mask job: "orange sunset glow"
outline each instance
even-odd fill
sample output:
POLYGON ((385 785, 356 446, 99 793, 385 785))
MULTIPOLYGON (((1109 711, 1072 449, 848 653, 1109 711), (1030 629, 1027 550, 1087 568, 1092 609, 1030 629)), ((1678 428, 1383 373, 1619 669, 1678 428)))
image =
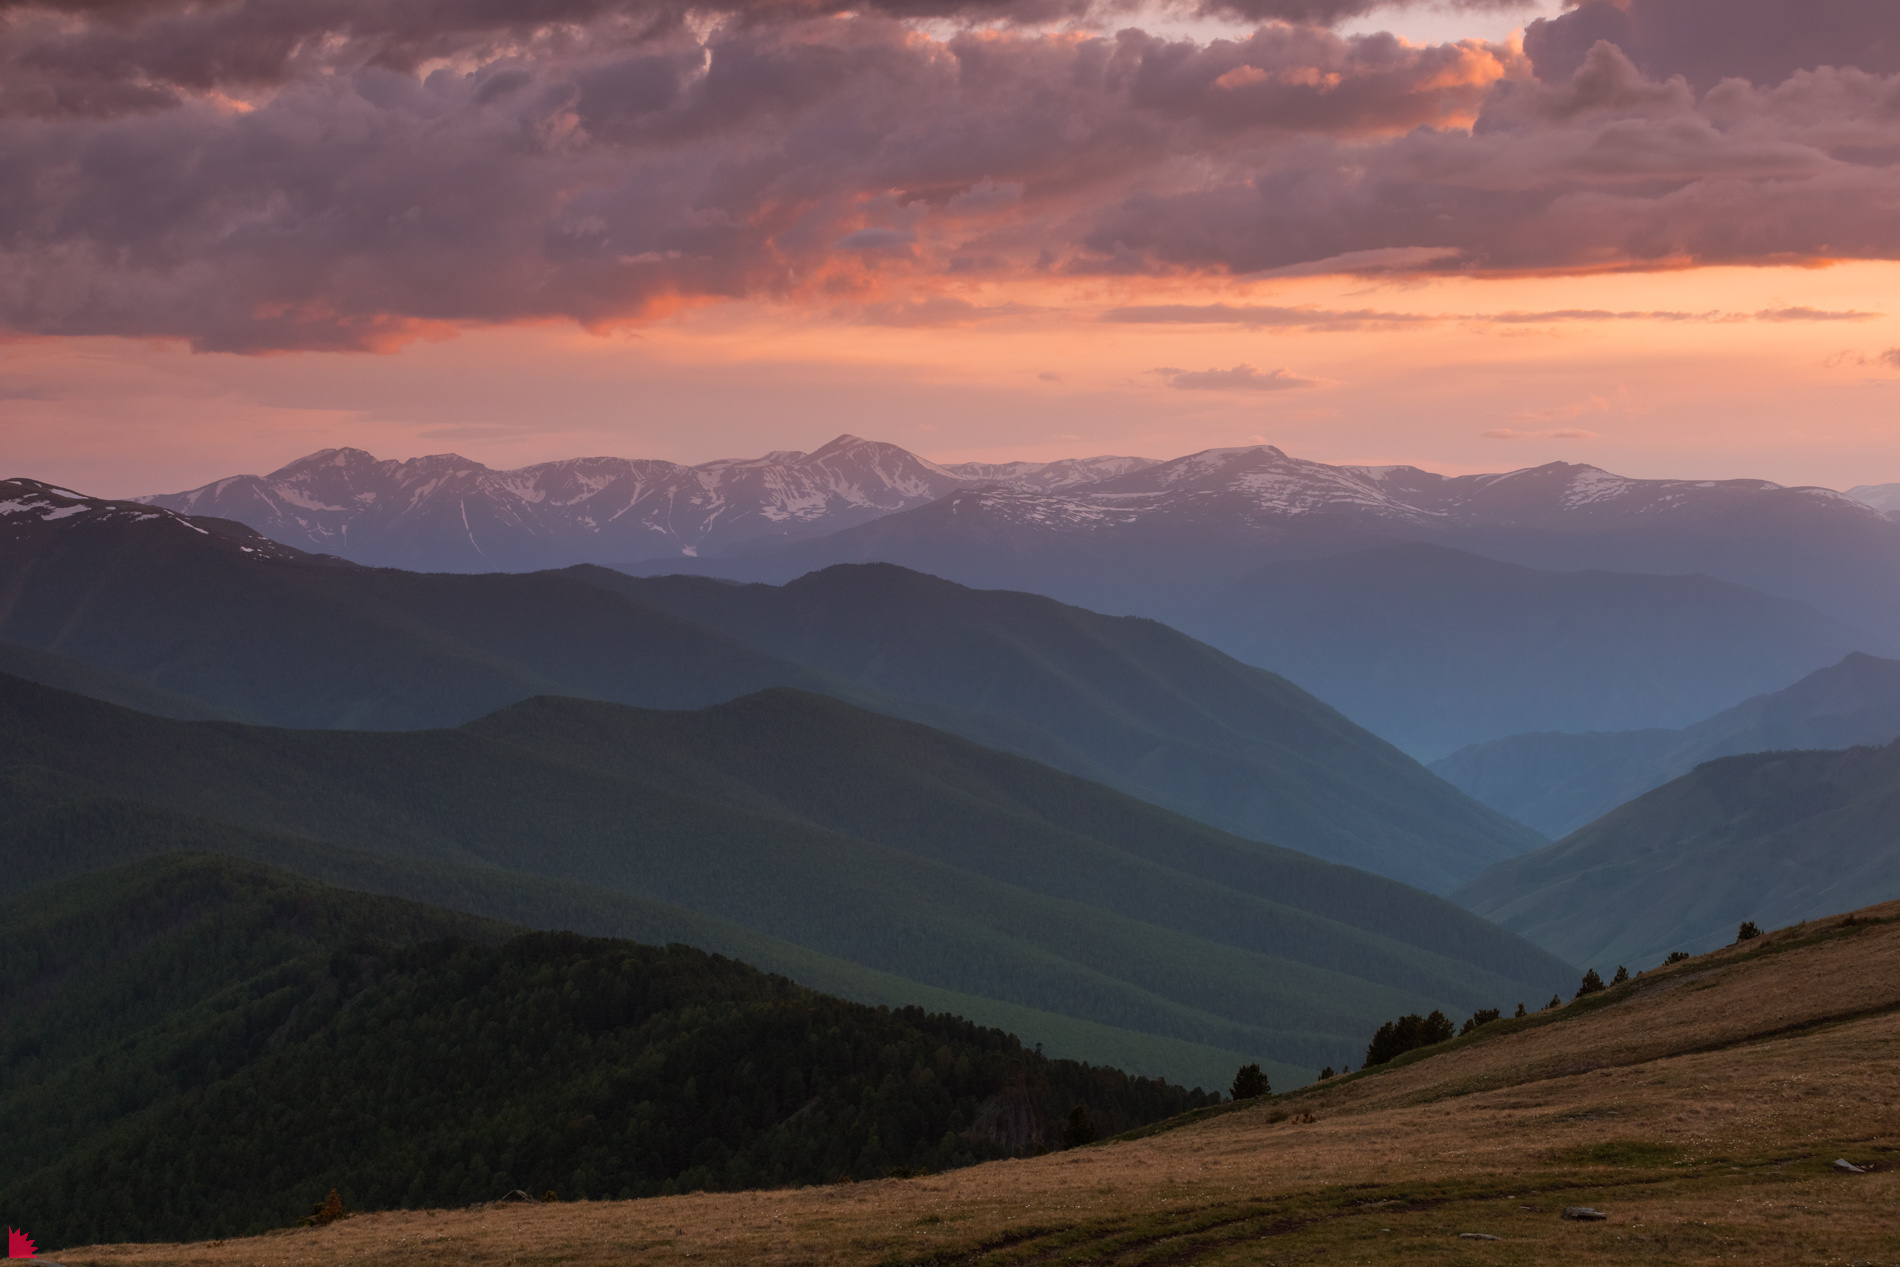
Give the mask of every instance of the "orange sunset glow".
POLYGON ((1641 475, 1743 475, 1841 486, 1899 478, 1893 217, 1893 44, 1831 10, 1774 46, 1726 21, 1712 51, 1691 1, 1450 10, 1334 4, 1098 13, 1086 3, 922 13, 631 9, 579 2, 541 25, 459 18, 434 32, 347 14, 323 46, 258 43, 251 61, 231 57, 246 8, 153 8, 130 26, 94 29, 55 6, 12 6, 0 26, 12 87, 0 104, 5 162, 43 175, 15 188, 0 265, 0 408, 14 464, 104 494, 152 492, 342 444, 400 456, 450 449, 498 466, 597 452, 693 461, 816 444, 845 426, 950 462, 1121 452, 1154 457, 1266 441, 1323 461, 1408 462, 1452 472, 1503 469, 1562 456, 1641 475))

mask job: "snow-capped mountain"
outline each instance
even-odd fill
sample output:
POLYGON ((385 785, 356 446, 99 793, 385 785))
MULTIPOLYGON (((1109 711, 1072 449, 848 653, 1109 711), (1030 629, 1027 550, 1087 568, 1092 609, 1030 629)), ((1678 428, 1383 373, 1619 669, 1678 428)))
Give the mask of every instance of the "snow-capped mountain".
POLYGON ((446 571, 526 570, 585 561, 641 570, 699 570, 749 579, 784 580, 828 563, 888 560, 976 585, 1031 589, 1102 610, 1158 615, 1212 638, 1218 631, 1183 614, 1187 596, 1201 602, 1264 564, 1410 540, 1432 542, 1531 567, 1706 574, 1809 603, 1863 628, 1900 629, 1900 525, 1854 496, 1757 480, 1634 480, 1585 464, 1555 463, 1501 473, 1449 477, 1410 466, 1339 466, 1292 457, 1273 445, 1208 450, 1165 461, 1110 456, 1039 463, 937 465, 897 446, 842 436, 812 453, 782 452, 691 466, 651 460, 588 457, 501 471, 452 455, 383 462, 357 449, 323 450, 264 477, 239 476, 184 493, 142 498, 151 505, 239 521, 278 541, 367 563, 446 571))
POLYGON ((1449 477, 1409 466, 1337 466, 1293 457, 1270 445, 1205 451, 1046 492, 1018 484, 972 484, 939 500, 744 562, 735 558, 699 568, 749 579, 782 580, 830 563, 884 560, 978 586, 1029 589, 1099 610, 1156 616, 1231 651, 1233 613, 1222 609, 1250 573, 1277 561, 1333 555, 1405 541, 1425 541, 1532 568, 1674 574, 1700 573, 1812 605, 1855 627, 1900 634, 1900 525, 1860 501, 1828 488, 1783 486, 1764 480, 1633 479, 1587 465, 1560 462, 1501 473, 1449 477))
POLYGON ((451 453, 393 462, 350 447, 316 452, 266 476, 234 476, 187 492, 139 498, 153 506, 238 520, 279 541, 368 563, 447 571, 517 570, 589 561, 617 563, 723 554, 762 548, 837 530, 928 502, 974 482, 1022 483, 1032 487, 1064 487, 1134 470, 1146 459, 1111 458, 987 467, 943 468, 894 445, 843 435, 811 453, 779 450, 754 459, 725 459, 692 466, 660 461, 593 456, 498 471, 451 453))
POLYGON ((1874 509, 1891 518, 1900 518, 1900 483, 1888 483, 1876 485, 1860 485, 1848 489, 1845 495, 1874 509))
MULTIPOLYGON (((1610 524, 1702 516, 1729 505, 1805 507, 1852 518, 1867 518, 1867 508, 1850 496, 1817 487, 1788 488, 1762 480, 1691 481, 1631 479, 1590 466, 1558 462, 1504 473, 1448 477, 1409 466, 1337 466, 1291 457, 1275 446, 1210 450, 1137 468, 1093 483, 1062 486, 1062 511, 1049 499, 1039 522, 1069 514, 1094 519, 1082 506, 1146 516, 1209 516, 1264 525, 1303 515, 1349 517, 1406 528, 1513 526, 1580 532, 1610 524)), ((1011 514, 1027 513, 1026 499, 1010 498, 1011 514)))
POLYGON ((1068 459, 1041 463, 1019 462, 996 464, 972 462, 950 465, 943 468, 967 481, 1002 484, 1031 491, 1051 492, 1102 481, 1160 464, 1158 460, 1138 457, 1100 456, 1092 458, 1068 459))
MULTIPOLYGON (((94 498, 34 479, 0 479, 0 543, 17 547, 61 537, 71 541, 87 536, 115 536, 129 529, 143 533, 192 534, 229 555, 257 560, 312 561, 309 554, 262 536, 241 523, 189 515, 136 502, 94 498)), ((313 560, 336 563, 340 560, 313 560)))

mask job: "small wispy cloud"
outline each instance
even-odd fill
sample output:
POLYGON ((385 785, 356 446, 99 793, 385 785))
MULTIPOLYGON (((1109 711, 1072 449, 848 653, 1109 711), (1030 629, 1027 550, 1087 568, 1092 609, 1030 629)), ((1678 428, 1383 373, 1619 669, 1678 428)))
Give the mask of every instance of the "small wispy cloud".
POLYGON ((1726 311, 1570 309, 1484 313, 1413 313, 1367 309, 1337 310, 1306 306, 1283 306, 1216 303, 1124 306, 1102 312, 1100 321, 1128 324, 1224 324, 1247 328, 1320 332, 1369 330, 1373 331, 1450 322, 1514 326, 1580 323, 1644 322, 1711 324, 1817 322, 1860 322, 1881 319, 1885 313, 1859 310, 1830 310, 1801 306, 1768 308, 1752 312, 1726 311))
POLYGON ((1369 310, 1330 310, 1321 308, 1217 303, 1204 305, 1145 305, 1118 307, 1102 313, 1101 321, 1129 324, 1230 324, 1249 328, 1324 331, 1384 329, 1396 326, 1434 323, 1443 319, 1438 316, 1369 310))
POLYGON ((1228 369, 1186 370, 1174 367, 1158 367, 1155 371, 1169 387, 1184 390, 1236 391, 1275 391, 1315 387, 1320 385, 1320 380, 1305 378, 1283 368, 1263 371, 1245 363, 1228 369))
POLYGON ((1526 430, 1505 427, 1486 430, 1480 433, 1482 438, 1507 440, 1534 439, 1587 440, 1600 438, 1599 433, 1579 428, 1568 428, 1549 430, 1526 430))
POLYGON ((1787 306, 1761 310, 1752 315, 1755 320, 1773 322, 1834 322, 1843 321, 1856 322, 1878 319, 1886 314, 1876 312, 1853 310, 1825 310, 1804 306, 1787 306))
POLYGON ((1870 355, 1859 351, 1848 350, 1835 353, 1825 358, 1822 364, 1829 368, 1837 368, 1843 366, 1900 368, 1900 346, 1870 355))

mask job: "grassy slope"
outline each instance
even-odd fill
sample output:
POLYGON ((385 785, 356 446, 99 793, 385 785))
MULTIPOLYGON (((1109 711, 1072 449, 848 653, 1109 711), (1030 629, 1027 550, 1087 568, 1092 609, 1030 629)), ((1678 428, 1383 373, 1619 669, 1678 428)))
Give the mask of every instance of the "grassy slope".
POLYGON ((722 1264, 1006 1264, 1081 1261, 1112 1265, 1337 1262, 1403 1264, 1881 1263, 1900 1257, 1891 1211, 1900 1194, 1900 1097, 1890 1071, 1900 1033, 1900 903, 1719 951, 1525 1022, 1499 1024, 1377 1071, 1102 1147, 902 1182, 644 1201, 376 1215, 267 1240, 210 1245, 75 1249, 60 1254, 73 1267, 246 1264, 287 1254, 314 1267, 418 1267, 478 1253, 525 1265, 606 1266, 638 1253, 722 1264), (1572 1222, 1560 1216, 1571 1205, 1603 1210, 1605 1222, 1572 1222), (1875 1168, 1859 1176, 1834 1171, 1836 1156, 1875 1168))
POLYGON ((1464 1011, 1533 996, 1569 974, 1562 966, 1443 902, 1387 881, 1241 841, 1050 770, 818 697, 789 694, 720 706, 697 721, 577 701, 538 702, 464 731, 397 734, 286 731, 161 721, 11 681, 0 683, 0 761, 13 772, 12 813, 49 812, 77 797, 117 796, 262 832, 295 835, 413 862, 525 874, 686 908, 858 965, 942 989, 1140 1033, 1312 1067, 1341 1058, 1371 1021, 1425 1003, 1464 1011), (799 775, 851 803, 900 792, 891 821, 828 822, 820 808, 773 800, 735 775, 762 746, 818 762, 799 775), (635 758, 636 771, 598 769, 570 750, 535 751, 526 734, 605 732, 627 753, 670 751, 693 725, 708 728, 688 769, 635 758), (975 855, 945 856, 944 823, 953 836, 1001 846, 975 855), (484 733, 521 720, 514 742, 484 733))
POLYGON ((0 1205, 55 1240, 257 1230, 290 1220, 334 1185, 383 1208, 559 1186, 574 1194, 831 1178, 842 1169, 874 1176, 892 1165, 962 1164, 1046 1142, 1078 1099, 1111 1131, 1198 1104, 1203 1097, 1039 1057, 1003 1033, 914 1009, 893 1014, 823 996, 700 951, 522 930, 438 909, 321 886, 268 868, 206 854, 174 854, 87 876, 0 906, 0 1118, 9 1124, 0 1205), (982 1102, 1000 1094, 1022 1112, 1001 1136, 982 1125, 982 1102))
POLYGON ((1700 951, 1729 940, 1745 918, 1767 927, 1815 917, 1858 903, 1900 895, 1900 855, 1891 827, 1900 811, 1900 747, 1836 751, 1757 753, 1710 761, 1684 776, 1629 803, 1546 849, 1493 868, 1456 896, 1469 907, 1579 963, 1648 965, 1675 949, 1700 951))
POLYGON ((896 566, 840 565, 778 587, 728 584, 695 577, 631 578, 601 568, 579 567, 565 573, 668 611, 766 653, 921 709, 916 718, 1048 762, 1253 839, 1267 840, 1443 892, 1490 862, 1537 847, 1538 836, 1456 792, 1394 748, 1279 676, 1247 665, 1153 620, 1104 616, 1033 594, 972 589, 896 566))

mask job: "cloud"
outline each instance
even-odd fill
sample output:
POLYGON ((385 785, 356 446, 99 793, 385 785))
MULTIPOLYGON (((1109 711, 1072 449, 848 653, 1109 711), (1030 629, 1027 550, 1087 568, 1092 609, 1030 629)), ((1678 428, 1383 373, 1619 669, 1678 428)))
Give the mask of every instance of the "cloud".
POLYGON ((1040 381, 1060 384, 1065 381, 1062 375, 1052 372, 1045 371, 1038 374, 1038 380, 1040 381))
POLYGON ((1018 304, 980 305, 954 296, 931 295, 920 298, 868 304, 852 309, 840 310, 840 315, 848 316, 863 324, 896 327, 925 327, 975 324, 983 321, 1035 312, 1034 307, 1018 304))
POLYGON ((1319 386, 1319 380, 1301 377, 1285 369, 1275 369, 1263 372, 1249 365, 1242 364, 1229 369, 1210 369, 1202 371, 1191 371, 1170 367, 1162 367, 1154 370, 1170 388, 1186 390, 1237 391, 1278 391, 1319 386))
POLYGON ((853 251, 888 251, 907 248, 916 241, 916 234, 910 231, 881 227, 867 227, 847 234, 837 239, 833 244, 835 249, 853 251))
POLYGON ((1224 324, 1250 328, 1317 332, 1381 330, 1454 321, 1508 325, 1583 322, 1649 321, 1727 324, 1752 321, 1785 322, 1863 321, 1881 319, 1884 313, 1855 310, 1825 310, 1808 307, 1782 307, 1746 313, 1717 310, 1702 311, 1574 309, 1457 314, 1410 313, 1364 309, 1351 310, 1216 303, 1204 305, 1145 305, 1117 307, 1106 311, 1098 318, 1104 322, 1154 324, 1224 324))
POLYGON ((1105 311, 1100 319, 1105 322, 1139 324, 1229 324, 1252 328, 1315 331, 1359 330, 1436 322, 1443 318, 1427 315, 1361 310, 1338 311, 1307 307, 1212 304, 1208 305, 1144 305, 1119 307, 1105 311))
MULTIPOLYGON (((1475 41, 1419 48, 1387 35, 1344 36, 1317 26, 1371 11, 1361 0, 1242 0, 1205 9, 1275 21, 1241 37, 1195 41, 1127 28, 1108 35, 1034 25, 1114 15, 1079 0, 871 0, 844 11, 802 0, 699 2, 426 0, 403 6, 372 0, 148 0, 0 6, 0 333, 180 338, 203 350, 386 349, 480 324, 565 319, 598 329, 730 298, 765 298, 913 324, 981 318, 931 299, 947 278, 993 282, 1059 276, 1581 272, 1703 264, 1900 257, 1900 76, 1844 66, 1696 91, 1601 41, 1540 80, 1518 49, 1475 41)), ((1445 318, 1239 306, 1200 319, 1265 329, 1362 330, 1445 318)), ((1569 40, 1600 6, 1592 0, 1547 28, 1569 40)), ((1629 15, 1702 4, 1703 0, 1627 0, 1629 15)), ((1807 9, 1731 0, 1756 16, 1807 9)), ((1124 308, 1106 320, 1150 320, 1159 309, 1124 308)))
POLYGON ((1582 0, 1557 17, 1531 22, 1523 40, 1540 79, 1567 80, 1583 63, 1598 40, 1612 42, 1647 76, 1660 80, 1679 75, 1698 91, 1706 91, 1725 78, 1739 77, 1760 85, 1779 84, 1797 72, 1825 66, 1849 66, 1880 74, 1900 73, 1900 24, 1890 4, 1854 0, 1582 0))
POLYGON ((1822 310, 1804 306, 1791 306, 1761 310, 1753 315, 1756 320, 1772 322, 1833 322, 1840 321, 1855 322, 1879 319, 1886 314, 1855 310, 1822 310))
POLYGON ((1822 364, 1830 369, 1845 366, 1867 367, 1884 366, 1900 370, 1900 348, 1893 348, 1870 355, 1863 352, 1848 350, 1835 353, 1825 358, 1822 364))
POLYGON ((1600 439, 1599 433, 1576 428, 1536 431, 1526 431, 1506 427, 1490 429, 1480 433, 1481 438, 1510 440, 1521 439, 1600 439))
POLYGON ((1900 75, 1883 79, 1852 68, 1805 73, 1769 89, 1729 81, 1700 99, 1682 81, 1647 80, 1615 47, 1599 42, 1568 82, 1507 79, 1494 84, 1471 131, 1421 128, 1392 139, 1347 145, 1322 136, 1299 137, 1239 179, 1211 180, 1189 191, 1141 190, 1098 216, 1083 241, 1095 250, 1139 253, 1156 265, 1252 273, 1368 250, 1429 245, 1449 252, 1424 270, 1484 274, 1588 272, 1619 269, 1900 257, 1900 221, 1884 210, 1900 197, 1900 168, 1890 157, 1900 146, 1900 75))

